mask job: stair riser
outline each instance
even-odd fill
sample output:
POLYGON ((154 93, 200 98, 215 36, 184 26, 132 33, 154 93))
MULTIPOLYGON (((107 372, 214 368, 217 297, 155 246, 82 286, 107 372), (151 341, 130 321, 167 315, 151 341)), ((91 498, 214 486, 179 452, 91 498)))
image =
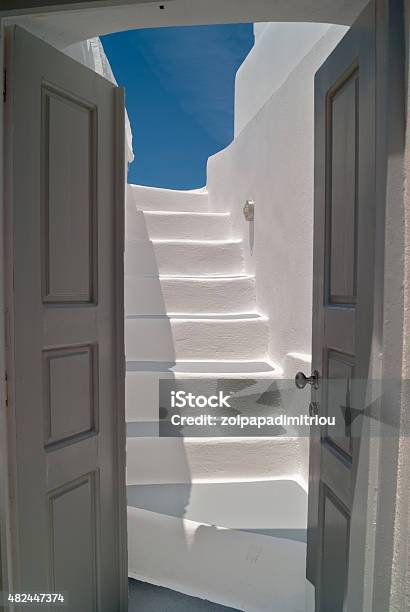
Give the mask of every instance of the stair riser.
POLYGON ((127 360, 146 361, 172 361, 176 359, 228 359, 261 359, 266 355, 268 346, 268 327, 265 319, 252 319, 216 321, 197 320, 188 321, 164 318, 127 319, 125 324, 126 352, 127 360))
POLYGON ((142 210, 162 210, 175 211, 198 212, 208 212, 208 195, 206 192, 184 191, 177 191, 162 189, 152 188, 134 185, 128 185, 127 196, 127 204, 136 206, 142 210))
POLYGON ((211 479, 215 481, 227 479, 259 479, 275 477, 291 478, 300 473, 300 465, 306 456, 308 440, 304 438, 273 438, 275 439, 245 437, 241 438, 172 438, 136 437, 127 439, 127 485, 141 484, 186 483, 192 480, 211 479))
POLYGON ((230 225, 230 218, 228 214, 224 215, 170 214, 159 214, 146 212, 144 214, 147 228, 151 240, 160 239, 189 239, 210 240, 227 239, 231 236, 230 225))
POLYGON ((223 279, 203 279, 161 278, 145 278, 130 276, 125 278, 125 310, 127 314, 153 314, 178 313, 235 313, 252 312, 256 309, 255 296, 255 286, 253 277, 223 279))
POLYGON ((215 243, 186 243, 152 242, 143 239, 125 242, 125 276, 155 276, 159 274, 179 276, 218 275, 240 275, 244 273, 242 251, 240 242, 215 243))
POLYGON ((153 243, 160 274, 185 276, 219 274, 224 275, 231 275, 242 274, 244 270, 242 247, 241 242, 213 243, 171 243, 158 242, 153 243))

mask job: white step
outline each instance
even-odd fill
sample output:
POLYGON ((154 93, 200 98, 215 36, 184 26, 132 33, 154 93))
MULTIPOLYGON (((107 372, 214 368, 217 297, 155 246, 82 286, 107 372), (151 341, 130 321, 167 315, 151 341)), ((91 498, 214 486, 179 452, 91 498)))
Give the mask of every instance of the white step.
POLYGON ((198 212, 208 212, 208 193, 203 189, 186 191, 155 188, 129 184, 127 191, 127 205, 133 205, 142 210, 162 210, 175 211, 198 212))
POLYGON ((231 232, 230 217, 230 213, 187 212, 155 211, 144 211, 144 215, 150 239, 191 239, 208 240, 229 238, 231 232))
POLYGON ((244 271, 242 245, 240 240, 217 241, 173 240, 150 241, 142 239, 125 241, 125 276, 155 276, 162 275, 185 276, 214 275, 212 276, 242 275, 244 271))
POLYGON ((211 240, 207 241, 191 240, 155 240, 153 244, 160 274, 165 275, 195 276, 200 275, 233 275, 242 274, 244 270, 242 244, 241 240, 211 240))
POLYGON ((151 361, 143 361, 127 360, 127 372, 136 372, 169 373, 176 377, 219 375, 224 377, 229 376, 236 378, 246 377, 255 375, 268 377, 281 378, 281 374, 275 365, 267 361, 251 360, 224 360, 210 359, 208 360, 179 360, 171 362, 151 361))
POLYGON ((129 489, 128 528, 129 575, 139 580, 161 585, 190 595, 249 612, 313 612, 313 590, 305 581, 307 494, 297 483, 290 479, 249 482, 229 482, 192 484, 186 489, 173 485, 161 492, 156 488, 129 489))
POLYGON ((256 309, 255 288, 255 280, 253 276, 247 275, 239 276, 201 276, 193 277, 175 276, 147 277, 125 276, 125 314, 150 314, 155 315, 169 313, 235 313, 252 312, 256 309))
POLYGON ((196 318, 192 317, 188 318, 175 316, 171 318, 164 315, 127 317, 125 324, 126 352, 127 360, 148 361, 173 361, 177 359, 219 359, 223 360, 240 359, 246 359, 250 360, 264 358, 268 349, 268 321, 266 317, 252 313, 248 315, 216 316, 203 316, 196 318))

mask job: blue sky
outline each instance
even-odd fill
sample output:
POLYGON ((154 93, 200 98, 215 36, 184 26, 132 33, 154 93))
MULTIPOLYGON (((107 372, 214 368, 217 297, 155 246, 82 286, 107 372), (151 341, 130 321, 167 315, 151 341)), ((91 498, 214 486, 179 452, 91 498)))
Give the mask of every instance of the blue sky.
POLYGON ((253 24, 233 24, 228 25, 160 28, 128 31, 102 37, 102 42, 118 83, 126 88, 126 104, 133 131, 135 160, 130 168, 129 182, 152 186, 179 189, 190 189, 204 186, 206 179, 206 161, 208 157, 228 145, 233 137, 234 85, 235 73, 253 45, 253 24))

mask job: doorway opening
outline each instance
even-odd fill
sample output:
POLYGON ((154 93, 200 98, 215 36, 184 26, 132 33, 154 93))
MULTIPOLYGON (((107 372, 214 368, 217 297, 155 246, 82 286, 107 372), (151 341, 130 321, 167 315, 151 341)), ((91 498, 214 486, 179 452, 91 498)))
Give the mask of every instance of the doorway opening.
POLYGON ((129 574, 135 596, 146 582, 236 609, 262 610, 276 601, 277 610, 313 610, 313 591, 306 579, 307 501, 309 458, 309 431, 285 422, 256 430, 245 419, 289 416, 307 413, 307 393, 295 389, 294 373, 311 369, 314 117, 313 83, 315 74, 346 33, 348 27, 323 24, 267 23, 263 24, 175 28, 121 33, 102 38, 103 49, 120 84, 125 87, 136 157, 129 170, 125 227, 125 304, 128 528, 129 574), (181 424, 181 416, 204 416, 209 410, 177 404, 179 421, 175 422, 170 393, 206 396, 222 392, 230 401, 212 413, 221 419, 217 428, 181 424), (195 153, 173 108, 175 101, 192 119, 216 135, 231 131, 224 145, 211 152, 202 130, 189 126, 190 136, 206 153, 200 160, 203 182, 191 182, 195 153), (248 39, 239 50, 237 40, 245 31, 248 39), (254 215, 247 219, 243 210, 247 203, 254 215), (183 166, 179 158, 181 148, 186 157, 183 166), (154 89, 151 79, 164 89, 154 89), (250 45, 249 29, 255 32, 250 45))

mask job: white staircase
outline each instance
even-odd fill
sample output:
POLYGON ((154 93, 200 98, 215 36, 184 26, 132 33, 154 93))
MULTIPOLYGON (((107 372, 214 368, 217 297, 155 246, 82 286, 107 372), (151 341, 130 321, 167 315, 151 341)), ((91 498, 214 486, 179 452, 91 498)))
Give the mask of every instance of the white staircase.
POLYGON ((232 235, 229 212, 210 212, 206 190, 186 192, 129 186, 126 219, 125 290, 127 375, 126 380, 126 407, 128 426, 127 453, 127 481, 129 492, 129 572, 131 576, 229 606, 251 611, 305 612, 304 571, 305 542, 298 537, 284 538, 283 533, 304 533, 306 526, 306 492, 294 481, 304 450, 296 448, 305 442, 278 438, 276 445, 268 438, 158 438, 157 431, 159 401, 158 378, 194 378, 246 379, 250 386, 264 380, 269 384, 281 375, 268 360, 268 321, 256 308, 254 277, 245 272, 241 240, 232 235), (285 495, 290 492, 290 505, 297 503, 300 512, 286 514, 286 503, 278 514, 266 512, 254 517, 248 512, 248 524, 238 524, 225 517, 236 514, 235 505, 249 504, 249 497, 255 496, 255 507, 266 503, 266 495, 275 506, 275 497, 285 495), (272 476, 278 466, 282 482, 289 483, 280 490, 272 476), (215 507, 222 498, 221 519, 218 523, 215 507), (283 595, 284 580, 289 590, 283 595))
MULTIPOLYGON (((256 311, 254 278, 244 270, 241 240, 231 235, 230 214, 209 212, 207 191, 179 192, 135 186, 130 186, 127 214, 125 264, 126 354, 129 361, 177 362, 182 361, 216 361, 218 372, 223 373, 223 361, 265 362, 268 348, 268 332, 267 319, 256 311)), ((238 374, 242 370, 238 362, 238 374)))

